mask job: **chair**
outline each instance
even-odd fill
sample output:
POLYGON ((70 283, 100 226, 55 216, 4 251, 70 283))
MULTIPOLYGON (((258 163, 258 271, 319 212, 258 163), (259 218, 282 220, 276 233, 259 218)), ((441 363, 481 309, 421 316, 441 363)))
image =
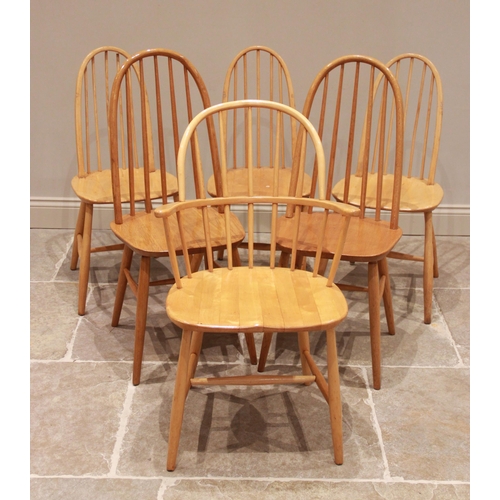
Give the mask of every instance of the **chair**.
MULTIPOLYGON (((392 251, 388 254, 389 258, 417 261, 423 264, 424 323, 431 323, 432 309, 433 278, 438 276, 438 268, 436 242, 431 212, 441 203, 444 193, 440 185, 435 183, 435 179, 442 123, 443 101, 442 85, 439 73, 433 63, 425 57, 417 54, 405 53, 394 58, 386 64, 398 80, 402 91, 404 104, 405 139, 404 140, 406 152, 402 182, 400 211, 404 213, 424 213, 424 251, 422 256, 392 251)), ((390 144, 386 144, 385 174, 389 178, 388 187, 393 177, 391 172, 386 169, 389 165, 390 144)), ((336 186, 332 192, 337 199, 342 199, 341 190, 336 186)), ((375 181, 375 175, 368 175, 368 190, 375 181)), ((360 177, 362 172, 356 172, 355 176, 360 177)), ((383 209, 390 208, 383 205, 383 209)))
MULTIPOLYGON (((151 49, 140 52, 129 58, 119 70, 113 83, 111 94, 109 118, 114 217, 111 227, 113 232, 124 245, 112 319, 112 326, 118 326, 127 285, 137 298, 133 371, 133 385, 140 384, 140 379, 147 315, 149 287, 153 285, 165 285, 173 282, 172 278, 152 281, 150 271, 151 259, 169 255, 162 222, 154 216, 152 189, 156 178, 160 187, 161 204, 167 203, 167 198, 177 193, 176 160, 181 132, 194 116, 195 112, 210 106, 208 93, 201 77, 192 63, 179 53, 164 49, 151 49), (128 174, 127 198, 123 197, 121 164, 125 164, 129 172, 135 172, 140 162, 146 167, 139 170, 140 175, 128 174), (140 267, 137 280, 132 276, 131 267, 133 254, 140 255, 140 267), (125 105, 125 113, 121 114, 120 102, 125 105), (140 75, 138 80, 133 78, 136 69, 140 75), (124 203, 129 198, 130 204, 124 203)), ((183 229, 193 268, 197 270, 206 251, 206 244, 203 235, 203 223, 198 212, 194 210, 184 213, 183 229)), ((213 249, 226 248, 226 239, 222 232, 222 215, 212 211, 209 215, 210 224, 213 224, 210 243, 213 249)), ((245 231, 234 216, 231 220, 231 242, 236 245, 244 238, 245 231)), ((217 160, 217 153, 212 138, 212 128, 209 123, 209 138, 205 150, 211 152, 213 161, 217 160)), ((204 187, 196 184, 191 186, 193 197, 203 196, 204 187)), ((250 356, 257 362, 254 344, 249 346, 250 356)), ((177 235, 177 251, 181 250, 179 235, 177 235)), ((193 171, 200 167, 193 162, 193 171)), ((247 342, 254 341, 252 336, 247 342)))
MULTIPOLYGON (((291 77, 285 62, 277 52, 265 46, 250 46, 238 53, 229 65, 224 82, 222 102, 241 99, 261 99, 283 103, 295 108, 295 102, 291 77)), ((270 166, 274 164, 275 151, 280 155, 279 162, 280 194, 289 195, 291 155, 296 139, 296 123, 291 117, 288 123, 281 123, 278 136, 278 124, 273 119, 273 111, 260 110, 254 122, 255 146, 254 156, 255 170, 253 178, 255 194, 269 194, 274 173, 270 166)), ((232 132, 233 146, 233 154, 227 174, 229 195, 236 196, 247 192, 248 175, 246 154, 239 155, 236 146, 239 142, 239 127, 246 125, 243 118, 243 124, 234 119, 232 132)), ((220 178, 216 173, 208 179, 207 190, 213 197, 221 193, 220 178)), ((304 194, 310 190, 310 185, 304 184, 304 194)), ((241 146, 243 153, 249 145, 243 142, 241 146)))
MULTIPOLYGON (((356 55, 339 57, 328 64, 318 73, 308 92, 302 113, 314 123, 318 123, 317 129, 324 145, 328 162, 327 191, 330 195, 335 178, 339 176, 350 180, 356 150, 360 151, 358 162, 361 173, 361 189, 353 190, 354 181, 342 184, 342 200, 360 207, 360 216, 352 217, 341 260, 368 264, 368 287, 345 283, 339 284, 340 289, 368 292, 373 387, 378 390, 381 386, 381 328, 380 301, 383 300, 389 333, 394 335, 395 331, 387 257, 402 235, 398 222, 402 168, 403 112, 401 92, 397 80, 383 63, 372 58, 356 55), (379 157, 390 134, 394 138, 395 150, 392 160, 394 164, 394 180, 388 188, 386 177, 381 174, 379 157), (377 182, 372 191, 367 189, 368 166, 370 157, 373 161, 377 182), (395 102, 395 122, 391 128, 387 122, 388 106, 395 102), (377 75, 381 78, 380 91, 376 96, 373 92, 377 75), (383 219, 383 206, 391 206, 389 221, 383 219), (378 156, 371 156, 374 150, 380 151, 378 156), (378 133, 374 131, 379 124, 378 133)), ((312 255, 318 234, 322 231, 322 222, 316 213, 310 212, 302 218, 297 250, 304 256, 312 255)), ((286 265, 288 256, 292 250, 294 219, 288 212, 283 218, 277 238, 278 247, 282 250, 281 265, 286 265)), ((335 257, 340 232, 338 217, 333 213, 328 220, 323 253, 323 270, 328 259, 335 257)), ((259 371, 264 370, 273 333, 265 333, 259 361, 259 371)), ((316 181, 313 173, 313 186, 316 181)))
MULTIPOLYGON (((291 76, 285 61, 275 50, 264 46, 249 46, 238 53, 231 62, 227 70, 223 87, 222 102, 241 99, 262 99, 282 103, 295 108, 295 101, 291 76)), ((291 118, 280 124, 279 133, 273 110, 259 110, 253 122, 255 171, 252 177, 254 195, 269 195, 274 173, 270 165, 279 165, 279 193, 287 196, 290 183, 291 167, 291 156, 296 140, 296 122, 291 118), (279 161, 274 163, 275 151, 280 155, 279 161)), ((246 149, 249 145, 240 141, 239 136, 246 125, 245 118, 239 110, 233 110, 234 116, 231 130, 233 147, 233 153, 230 160, 231 167, 227 170, 229 195, 236 196, 247 192, 248 177, 246 149), (235 118, 238 113, 241 119, 235 118), (236 147, 240 143, 241 150, 236 147)), ((221 176, 216 172, 208 180, 207 189, 211 196, 221 195, 221 176)), ((303 195, 308 194, 310 190, 310 180, 307 176, 303 186, 303 195)), ((264 242, 255 242, 262 249, 269 249, 269 245, 264 242)), ((239 248, 246 248, 245 241, 239 248)), ((223 252, 219 252, 218 258, 221 259, 223 252)))
MULTIPOLYGON (((314 127, 296 110, 280 103, 260 100, 243 100, 218 104, 198 114, 191 123, 183 136, 179 150, 179 202, 159 207, 154 214, 163 220, 176 284, 169 291, 166 302, 166 311, 171 321, 183 329, 171 413, 167 462, 167 470, 174 471, 176 464, 185 403, 190 387, 215 385, 304 384, 316 383, 329 405, 335 464, 342 464, 343 460, 340 387, 336 348, 335 328, 347 315, 347 303, 341 292, 332 282, 342 252, 343 238, 339 238, 336 256, 327 279, 318 273, 322 242, 319 240, 314 271, 306 271, 295 267, 297 247, 293 246, 290 269, 277 266, 276 239, 280 206, 290 207, 296 213, 295 222, 300 223, 301 207, 317 207, 325 224, 329 210, 340 214, 345 235, 351 214, 360 212, 357 208, 325 200, 325 170, 322 146, 314 127), (276 117, 279 122, 290 115, 304 127, 318 159, 319 197, 315 199, 279 196, 278 174, 272 179, 271 193, 263 196, 252 195, 251 181, 246 193, 238 196, 228 196, 227 158, 231 153, 231 145, 227 143, 228 112, 235 109, 245 109, 248 123, 246 140, 250 143, 257 139, 250 132, 256 109, 272 109, 279 112, 276 117), (208 378, 195 376, 204 333, 223 332, 238 333, 265 331, 298 332, 302 370, 302 375, 265 375, 251 374, 208 378), (208 212, 219 206, 229 227, 232 205, 246 206, 248 211, 248 264, 237 267, 232 264, 232 251, 228 252, 227 268, 215 267, 211 252, 207 252, 209 269, 197 272, 189 267, 189 253, 184 250, 184 261, 188 272, 182 278, 175 253, 176 243, 175 225, 178 220, 182 226, 185 214, 194 209, 201 211, 206 221, 208 212), (201 124, 215 116, 219 120, 222 188, 223 197, 185 201, 183 182, 186 154, 191 140, 201 124), (265 263, 256 253, 254 213, 260 205, 267 206, 272 226, 270 249, 265 263), (326 330, 328 361, 328 384, 316 365, 309 350, 309 330, 326 330)), ((250 179, 257 169, 250 153, 248 159, 248 172, 250 179)), ((227 248, 231 250, 230 232, 227 230, 227 248)), ((205 225, 206 236, 211 235, 211 227, 205 225)), ((306 134, 301 135, 305 145, 306 134)), ((298 157, 294 164, 299 166, 298 157)))
POLYGON ((75 97, 75 119, 78 174, 71 180, 71 186, 80 200, 80 207, 74 234, 70 269, 75 270, 80 260, 79 271, 78 314, 84 315, 85 311, 90 268, 90 253, 124 249, 122 244, 109 245, 101 247, 91 248, 93 209, 94 205, 112 204, 111 174, 109 162, 109 142, 107 120, 110 92, 113 80, 117 71, 130 54, 118 47, 104 46, 94 50, 85 57, 78 72, 75 97))

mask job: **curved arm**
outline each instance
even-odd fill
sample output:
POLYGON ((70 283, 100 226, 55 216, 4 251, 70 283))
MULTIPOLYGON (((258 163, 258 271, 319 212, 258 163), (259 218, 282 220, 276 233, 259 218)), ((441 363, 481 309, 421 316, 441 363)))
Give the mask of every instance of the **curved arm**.
POLYGON ((200 208, 208 206, 216 206, 246 204, 270 204, 297 205, 330 210, 345 216, 358 216, 361 210, 357 207, 340 202, 308 198, 284 197, 246 196, 234 196, 234 197, 199 199, 169 203, 158 207, 154 212, 156 217, 161 218, 168 217, 184 209, 193 208, 200 208))

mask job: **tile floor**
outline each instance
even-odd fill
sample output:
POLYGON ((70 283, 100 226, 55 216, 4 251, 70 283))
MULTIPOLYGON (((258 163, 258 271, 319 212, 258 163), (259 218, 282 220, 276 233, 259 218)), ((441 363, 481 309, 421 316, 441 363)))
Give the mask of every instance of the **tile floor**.
MULTIPOLYGON (((317 498, 356 499, 465 499, 470 497, 469 420, 469 314, 470 294, 469 237, 438 237, 440 276, 435 282, 432 325, 423 325, 421 267, 414 262, 390 261, 397 335, 387 336, 383 323, 382 353, 383 359, 382 390, 372 391, 368 328, 367 297, 359 293, 348 293, 349 317, 337 330, 343 403, 344 465, 334 465, 326 404, 316 387, 276 387, 193 389, 188 396, 177 465, 174 473, 165 472, 169 417, 180 331, 169 322, 164 309, 166 288, 151 293, 142 380, 138 387, 131 384, 135 300, 128 295, 119 327, 109 326, 121 253, 94 254, 86 316, 76 314, 78 273, 69 269, 72 231, 34 229, 31 234, 31 499, 250 499, 313 499, 317 498)), ((198 373, 222 373, 249 369, 245 343, 239 336, 217 335, 205 338, 198 373)), ((269 356, 268 369, 288 372, 297 361, 295 335, 277 335, 269 356)), ((311 334, 312 350, 319 365, 325 367, 325 336, 318 332, 311 334)), ((339 272, 352 282, 365 280, 365 266, 342 264, 339 272)), ((404 237, 398 248, 416 253, 421 248, 421 237, 404 237)), ((94 242, 107 242, 113 239, 109 231, 95 231, 94 242)), ((154 265, 157 275, 169 275, 167 263, 161 260, 154 265)))

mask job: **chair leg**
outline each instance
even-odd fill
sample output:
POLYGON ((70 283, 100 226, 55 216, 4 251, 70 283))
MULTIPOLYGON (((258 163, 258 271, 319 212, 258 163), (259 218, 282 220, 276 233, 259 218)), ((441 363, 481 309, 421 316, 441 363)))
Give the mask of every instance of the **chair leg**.
POLYGON ((437 247, 434 228, 432 224, 432 232, 433 252, 433 277, 438 279, 439 275, 438 265, 437 252, 437 247))
POLYGON ((258 368, 257 368, 259 372, 263 372, 265 368, 266 362, 272 340, 273 332, 267 332, 263 334, 263 338, 261 348, 259 359, 258 368))
POLYGON ((78 242, 79 236, 83 238, 83 231, 85 215, 85 204, 81 201, 78 216, 75 228, 74 236, 73 240, 72 255, 70 265, 70 270, 76 270, 78 264, 79 252, 79 246, 78 242))
POLYGON ((131 264, 133 255, 133 251, 129 247, 125 246, 123 251, 121 264, 119 273, 118 282, 116 290, 114 307, 112 317, 111 325, 115 327, 118 325, 124 300, 127 284, 127 279, 125 270, 130 271, 131 264))
POLYGON ((188 377, 193 379, 197 367, 201 350, 203 337, 203 332, 193 332, 192 337, 190 350, 190 354, 188 366, 188 377))
POLYGON ((318 272, 320 275, 325 276, 325 274, 327 266, 329 259, 323 258, 320 261, 318 272))
POLYGON ((166 468, 169 472, 175 470, 177 456, 179 445, 181 429, 186 398, 189 388, 189 368, 188 368, 191 346, 192 331, 183 330, 179 356, 176 378, 171 411, 170 426, 168 443, 167 462, 166 468))
POLYGON ((233 266, 237 267, 241 267, 241 261, 238 248, 236 245, 233 245, 232 250, 232 252, 233 266))
POLYGON ((257 357, 255 342, 254 335, 253 333, 245 333, 245 339, 250 360, 251 365, 257 365, 258 362, 257 357))
POLYGON ((343 461, 342 417, 342 407, 340 389, 340 380, 337 353, 335 329, 330 329, 326 331, 327 341, 327 352, 328 374, 328 398, 334 455, 334 460, 337 465, 341 465, 343 461))
MULTIPOLYGON (((311 370, 309 365, 303 353, 305 351, 310 352, 310 347, 309 332, 298 332, 298 340, 299 350, 301 358, 302 374, 307 376, 312 374, 311 370)), ((310 385, 311 383, 309 382, 304 385, 310 385)))
POLYGON ((279 264, 278 262, 279 267, 285 267, 285 268, 290 266, 290 253, 283 251, 282 250, 279 260, 279 264))
POLYGON ((433 277, 434 270, 433 257, 434 252, 433 245, 433 235, 432 212, 427 212, 424 214, 425 220, 425 230, 424 253, 423 287, 424 303, 424 323, 428 324, 431 323, 432 309, 433 277))
POLYGON ((150 275, 150 266, 151 258, 142 255, 141 259, 137 292, 137 305, 136 310, 135 335, 133 369, 133 385, 138 385, 140 381, 143 354, 146 324, 149 293, 150 275))
POLYGON ((389 274, 387 258, 385 258, 378 262, 379 274, 380 277, 384 276, 385 280, 383 294, 383 301, 388 327, 389 334, 394 335, 395 333, 395 326, 393 306, 392 295, 390 284, 390 278, 389 274))
POLYGON ((368 262, 368 285, 369 307, 369 315, 372 365, 373 383, 374 389, 378 390, 381 386, 381 337, 380 314, 380 300, 378 262, 368 262))
POLYGON ((78 305, 78 315, 84 315, 85 313, 86 303, 90 269, 91 231, 92 232, 93 204, 85 204, 84 215, 83 235, 80 254, 79 280, 78 305))

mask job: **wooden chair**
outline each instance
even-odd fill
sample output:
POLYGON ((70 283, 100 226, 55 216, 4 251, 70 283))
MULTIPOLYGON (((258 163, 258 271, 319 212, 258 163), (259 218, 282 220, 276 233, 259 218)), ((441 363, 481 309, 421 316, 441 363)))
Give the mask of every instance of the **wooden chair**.
MULTIPOLYGON (((343 464, 341 399, 336 347, 335 328, 347 315, 347 304, 342 292, 332 283, 345 238, 339 238, 336 254, 328 278, 321 276, 318 271, 321 253, 321 241, 319 241, 313 272, 302 270, 296 267, 297 241, 295 237, 291 257, 291 268, 277 267, 276 238, 279 228, 278 214, 282 205, 294 211, 296 227, 300 224, 302 207, 314 207, 320 210, 319 215, 326 225, 329 210, 338 213, 345 237, 350 216, 359 212, 357 208, 325 200, 325 175, 324 156, 319 136, 307 119, 294 109, 281 103, 259 100, 242 100, 215 105, 197 115, 186 130, 179 149, 179 202, 163 206, 155 211, 156 216, 163 219, 175 281, 167 296, 166 311, 171 321, 183 329, 171 414, 168 444, 167 471, 175 470, 185 403, 190 387, 214 385, 305 384, 316 383, 329 405, 335 464, 343 464), (246 195, 227 196, 229 191, 227 159, 231 148, 227 143, 227 116, 232 109, 245 109, 248 125, 246 139, 251 144, 255 139, 251 132, 253 118, 257 109, 273 109, 279 112, 277 116, 279 122, 290 115, 308 131, 302 135, 303 143, 307 139, 312 142, 317 160, 320 196, 316 199, 279 196, 278 173, 272 178, 271 194, 256 197, 252 191, 252 175, 257 170, 250 148, 248 155, 248 173, 250 180, 246 195), (204 333, 223 332, 237 333, 274 332, 298 332, 302 369, 302 375, 246 375, 209 378, 195 376, 204 333), (182 233, 183 220, 190 210, 198 210, 204 220, 208 220, 208 214, 217 207, 223 211, 226 227, 230 227, 231 205, 247 206, 248 212, 248 264, 237 267, 232 264, 232 252, 228 251, 228 264, 226 268, 216 267, 212 258, 212 252, 208 252, 208 269, 197 272, 190 268, 188 251, 184 249, 184 262, 187 269, 186 276, 181 277, 175 252, 178 232, 182 233), (222 188, 222 197, 185 201, 183 177, 185 168, 185 157, 192 139, 202 123, 214 116, 219 123, 222 188), (270 251, 264 265, 256 254, 254 213, 260 205, 267 206, 272 228, 270 251), (326 330, 328 361, 328 384, 316 365, 309 350, 309 330, 326 330)), ((226 231, 228 249, 232 248, 230 231, 226 231)), ((212 228, 206 223, 207 247, 212 228)))
MULTIPOLYGON (((222 102, 243 99, 262 99, 282 103, 295 108, 295 101, 292 80, 287 65, 281 56, 271 48, 259 45, 246 47, 234 57, 227 70, 223 87, 222 102)), ((255 171, 253 175, 253 190, 256 195, 269 195, 275 171, 269 166, 276 165, 279 169, 279 193, 288 196, 291 176, 291 155, 296 142, 297 125, 293 117, 279 124, 279 132, 274 110, 259 110, 253 122, 255 171), (279 153, 279 161, 275 163, 274 156, 279 153)), ((230 196, 236 196, 247 193, 248 178, 246 149, 250 146, 239 140, 239 133, 245 135, 246 120, 242 111, 237 109, 232 111, 234 115, 231 129, 233 154, 228 162, 228 190, 230 196)), ((221 195, 221 179, 216 171, 209 179, 207 185, 208 192, 213 196, 221 195)), ((306 177, 302 194, 308 194, 310 189, 310 178, 306 177)), ((269 245, 264 242, 256 242, 260 249, 269 249, 269 245)), ((241 248, 246 248, 246 242, 242 242, 241 248)), ((218 258, 222 259, 222 252, 219 252, 218 258)))
MULTIPOLYGON (((353 190, 354 182, 345 182, 342 187, 342 200, 360 207, 360 216, 352 218, 343 251, 342 260, 368 264, 368 287, 362 287, 351 284, 338 284, 341 289, 368 292, 373 384, 374 389, 381 388, 381 335, 380 302, 383 298, 389 333, 394 335, 395 331, 387 257, 402 235, 398 222, 402 168, 403 126, 403 112, 401 92, 397 80, 384 64, 372 58, 357 55, 341 57, 326 65, 317 75, 310 88, 304 105, 303 114, 314 123, 323 142, 328 160, 327 190, 330 196, 336 175, 350 180, 356 150, 360 151, 359 160, 361 189, 353 190), (383 153, 388 135, 394 135, 395 153, 392 159, 394 163, 394 180, 388 189, 380 165, 380 155, 371 156, 375 149, 383 153), (367 190, 369 161, 373 157, 377 182, 373 190, 367 190), (395 122, 391 129, 386 119, 389 115, 388 107, 395 101, 395 122), (383 219, 383 206, 391 206, 389 221, 383 219), (375 96, 374 91, 377 75, 381 75, 380 92, 375 96)), ((317 237, 322 230, 322 222, 316 213, 310 212, 302 218, 297 250, 304 256, 313 255, 317 237)), ((292 250, 294 219, 288 212, 283 218, 277 238, 278 245, 282 252, 281 265, 286 265, 287 257, 292 250)), ((332 214, 328 220, 323 253, 325 259, 335 258, 340 231, 338 216, 332 214)), ((264 335, 258 370, 264 370, 272 334, 268 333, 264 335)))
MULTIPOLYGON (((78 72, 75 97, 75 119, 78 174, 71 180, 71 186, 80 200, 80 207, 74 235, 70 268, 75 271, 79 260, 79 281, 78 314, 85 315, 85 310, 90 268, 90 253, 123 249, 123 244, 118 244, 92 248, 92 222, 94 205, 112 204, 111 174, 109 160, 109 142, 107 120, 111 87, 117 71, 129 56, 127 52, 117 47, 105 46, 94 50, 85 57, 78 72)), ((123 170, 123 196, 126 197, 125 183, 129 171, 123 170)))
MULTIPOLYGON (((133 373, 133 385, 139 385, 146 325, 149 290, 150 285, 163 285, 172 283, 173 279, 151 281, 150 271, 151 259, 169 255, 162 222, 155 217, 151 188, 154 184, 153 178, 158 178, 161 189, 161 204, 167 203, 167 198, 177 192, 177 176, 176 158, 181 134, 196 112, 210 106, 208 92, 200 75, 192 63, 179 53, 164 49, 152 49, 139 52, 127 60, 118 72, 112 86, 109 116, 114 217, 111 227, 113 232, 124 245, 112 319, 112 326, 117 326, 120 318, 125 292, 128 284, 137 298, 133 373), (129 204, 124 204, 120 164, 125 163, 130 173, 134 172, 140 160, 147 168, 140 169, 141 176, 128 174, 127 194, 131 193, 129 204), (140 268, 137 281, 132 275, 131 270, 132 258, 134 253, 140 256, 140 268), (119 114, 121 101, 125 107, 124 115, 119 114), (139 80, 132 78, 136 68, 139 73, 139 80)), ((206 244, 203 235, 203 222, 198 211, 194 210, 184 213, 183 227, 186 245, 193 260, 192 267, 197 270, 206 251, 206 244)), ((208 215, 212 229, 210 244, 213 249, 226 247, 226 237, 222 227, 222 215, 213 211, 208 215)), ((245 232, 236 217, 231 217, 230 240, 235 245, 244 239, 245 232)), ((213 130, 210 124, 206 150, 214 161, 218 160, 213 130)), ((194 197, 204 196, 204 187, 195 183, 192 187, 194 197)), ((255 345, 249 345, 250 354, 256 363, 255 345)), ((182 250, 178 234, 176 250, 182 250)), ((193 162, 194 172, 199 167, 193 162)))
MULTIPOLYGON (((423 256, 392 251, 387 255, 391 258, 423 262, 424 323, 431 323, 433 278, 438 276, 437 251, 432 216, 432 212, 441 203, 444 193, 440 185, 435 182, 435 178, 442 125, 443 94, 440 76, 434 64, 427 58, 418 54, 406 53, 394 58, 386 64, 399 81, 404 101, 405 145, 400 211, 406 213, 424 213, 424 249, 423 256)), ((389 159, 394 150, 389 142, 384 149, 386 154, 384 174, 388 178, 387 189, 390 189, 393 176, 389 159)), ((337 199, 342 200, 341 185, 334 187, 333 194, 337 199)), ((368 191, 377 180, 373 171, 368 177, 368 191)), ((358 178, 353 180, 354 184, 362 175, 362 171, 358 171, 353 175, 358 178)), ((394 120, 393 109, 389 120, 394 120)), ((383 209, 390 208, 384 205, 383 209)), ((358 189, 361 184, 357 182, 358 189)))
MULTIPOLYGON (((295 108, 295 102, 291 77, 285 62, 279 54, 270 48, 263 46, 250 46, 239 52, 231 62, 226 73, 223 90, 222 102, 241 99, 262 99, 286 104, 295 108)), ((254 142, 255 148, 254 152, 255 170, 253 178, 255 193, 265 195, 270 193, 274 173, 270 166, 274 164, 275 153, 279 153, 279 162, 280 194, 287 195, 290 182, 291 153, 296 141, 296 123, 292 118, 278 126, 274 110, 260 110, 253 122, 255 138, 254 142)), ((227 174, 229 195, 236 196, 247 192, 248 176, 246 158, 245 154, 239 155, 236 145, 241 142, 239 138, 240 128, 246 126, 244 116, 241 121, 233 120, 232 136, 233 152, 227 174)), ((213 197, 221 194, 221 179, 217 174, 209 178, 207 189, 213 197)), ((249 143, 241 143, 242 152, 249 147, 249 143)), ((305 182, 304 193, 309 191, 310 186, 305 182)), ((240 111, 234 110, 235 115, 240 111)))

